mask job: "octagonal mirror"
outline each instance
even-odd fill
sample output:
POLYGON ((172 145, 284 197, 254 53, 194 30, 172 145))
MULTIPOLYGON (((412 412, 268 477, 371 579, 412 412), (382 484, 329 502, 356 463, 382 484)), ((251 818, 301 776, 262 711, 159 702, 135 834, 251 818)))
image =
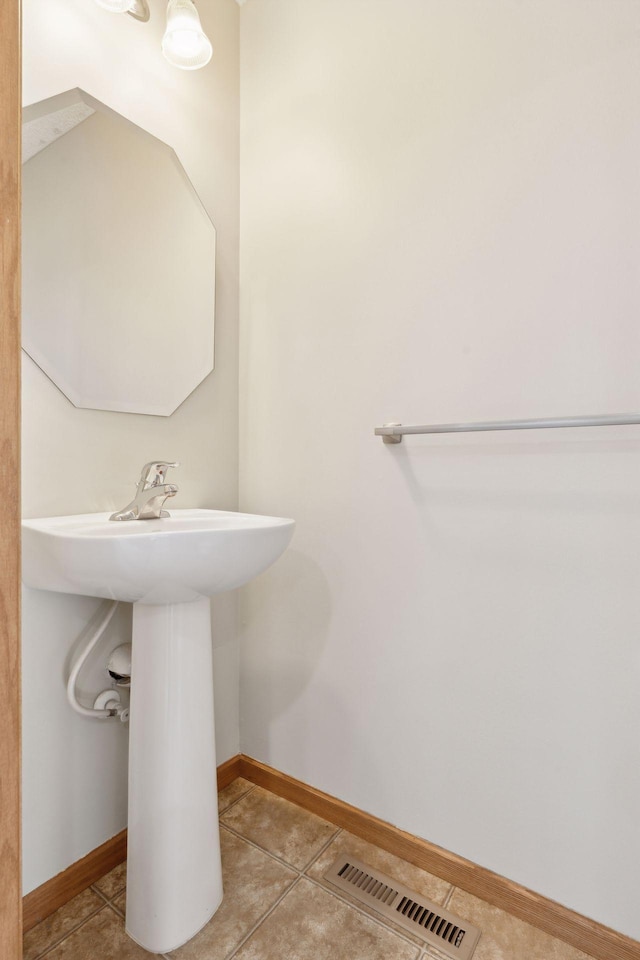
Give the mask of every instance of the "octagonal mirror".
POLYGON ((28 107, 23 111, 23 348, 76 407, 169 416, 214 368, 215 228, 172 148, 77 88, 28 107))

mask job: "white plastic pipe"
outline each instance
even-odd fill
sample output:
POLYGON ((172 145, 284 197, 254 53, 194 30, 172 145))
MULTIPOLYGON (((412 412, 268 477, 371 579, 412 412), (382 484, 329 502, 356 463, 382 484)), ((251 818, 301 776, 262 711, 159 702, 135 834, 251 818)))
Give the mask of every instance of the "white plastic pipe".
POLYGON ((106 614, 95 631, 90 638, 86 646, 77 659, 70 673, 67 685, 67 698, 70 705, 80 715, 96 719, 106 719, 115 715, 115 710, 87 708, 79 703, 76 696, 75 687, 78 675, 91 652, 103 634, 114 615, 118 605, 118 601, 112 601, 106 614))

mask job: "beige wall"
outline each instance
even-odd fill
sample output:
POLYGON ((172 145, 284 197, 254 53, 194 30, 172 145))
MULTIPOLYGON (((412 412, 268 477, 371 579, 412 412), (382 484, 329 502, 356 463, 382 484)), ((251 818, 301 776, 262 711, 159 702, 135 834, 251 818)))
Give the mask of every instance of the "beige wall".
POLYGON ((375 424, 608 413, 638 409, 638 306, 640 8, 635 0, 251 0, 242 10, 241 508, 297 518, 294 544, 281 561, 244 593, 240 744, 245 752, 635 937, 640 937, 637 891, 640 884, 640 685, 638 569, 640 442, 637 428, 412 438, 388 448, 372 436, 375 424))
MULTIPOLYGON (((237 507, 238 141, 238 6, 231 0, 212 0, 199 6, 204 25, 214 44, 215 56, 208 68, 192 74, 170 67, 159 52, 166 4, 150 0, 152 20, 147 24, 106 12, 87 0, 26 0, 24 7, 24 104, 32 103, 77 85, 174 147, 217 228, 216 369, 170 418, 117 414, 75 409, 29 358, 24 357, 23 513, 28 517, 111 510, 129 501, 143 462, 160 456, 182 462, 174 477, 181 490, 175 506, 237 507)), ((77 640, 98 607, 96 600, 27 591, 24 604, 24 890, 29 891, 126 826, 127 733, 125 727, 81 719, 65 703, 64 681, 77 640)), ((218 763, 238 752, 237 654, 235 644, 235 595, 213 602, 218 763)), ((80 687, 87 697, 104 686, 103 659, 110 648, 129 638, 129 613, 125 610, 111 629, 80 687)), ((159 337, 182 335, 179 330, 158 330, 159 337)))

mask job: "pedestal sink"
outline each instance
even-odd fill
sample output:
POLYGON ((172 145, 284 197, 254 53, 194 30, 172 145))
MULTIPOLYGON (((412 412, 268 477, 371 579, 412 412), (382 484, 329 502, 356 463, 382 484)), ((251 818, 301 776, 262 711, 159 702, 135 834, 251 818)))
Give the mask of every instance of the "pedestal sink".
POLYGON ((165 954, 186 942, 206 924, 221 902, 222 894, 218 824, 213 707, 212 659, 209 596, 242 586, 273 563, 287 547, 295 527, 292 520, 219 511, 177 509, 166 519, 109 523, 109 513, 38 519, 23 521, 23 579, 28 587, 134 603, 129 767, 127 904, 125 929, 145 950, 165 954))

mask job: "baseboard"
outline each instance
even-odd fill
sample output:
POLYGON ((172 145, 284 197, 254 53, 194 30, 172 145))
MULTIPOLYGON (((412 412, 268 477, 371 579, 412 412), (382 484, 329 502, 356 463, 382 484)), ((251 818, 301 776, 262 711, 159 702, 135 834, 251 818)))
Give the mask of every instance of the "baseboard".
POLYGON ((241 775, 240 771, 241 767, 241 755, 236 755, 217 767, 217 784, 218 792, 229 785, 241 775))
POLYGON ((246 756, 239 756, 237 765, 240 776, 314 813, 323 818, 482 899, 598 960, 640 960, 640 943, 575 912, 524 887, 433 844, 407 833, 388 823, 246 756))
MULTIPOLYGON (((23 899, 23 931, 26 932, 126 859, 127 841, 127 831, 124 830, 28 894, 23 899)), ((218 789, 222 790, 240 775, 241 756, 236 756, 217 767, 217 777, 218 789)))
POLYGON ((127 831, 123 830, 78 861, 31 892, 23 898, 23 931, 26 932, 103 876, 120 863, 126 859, 127 831))

